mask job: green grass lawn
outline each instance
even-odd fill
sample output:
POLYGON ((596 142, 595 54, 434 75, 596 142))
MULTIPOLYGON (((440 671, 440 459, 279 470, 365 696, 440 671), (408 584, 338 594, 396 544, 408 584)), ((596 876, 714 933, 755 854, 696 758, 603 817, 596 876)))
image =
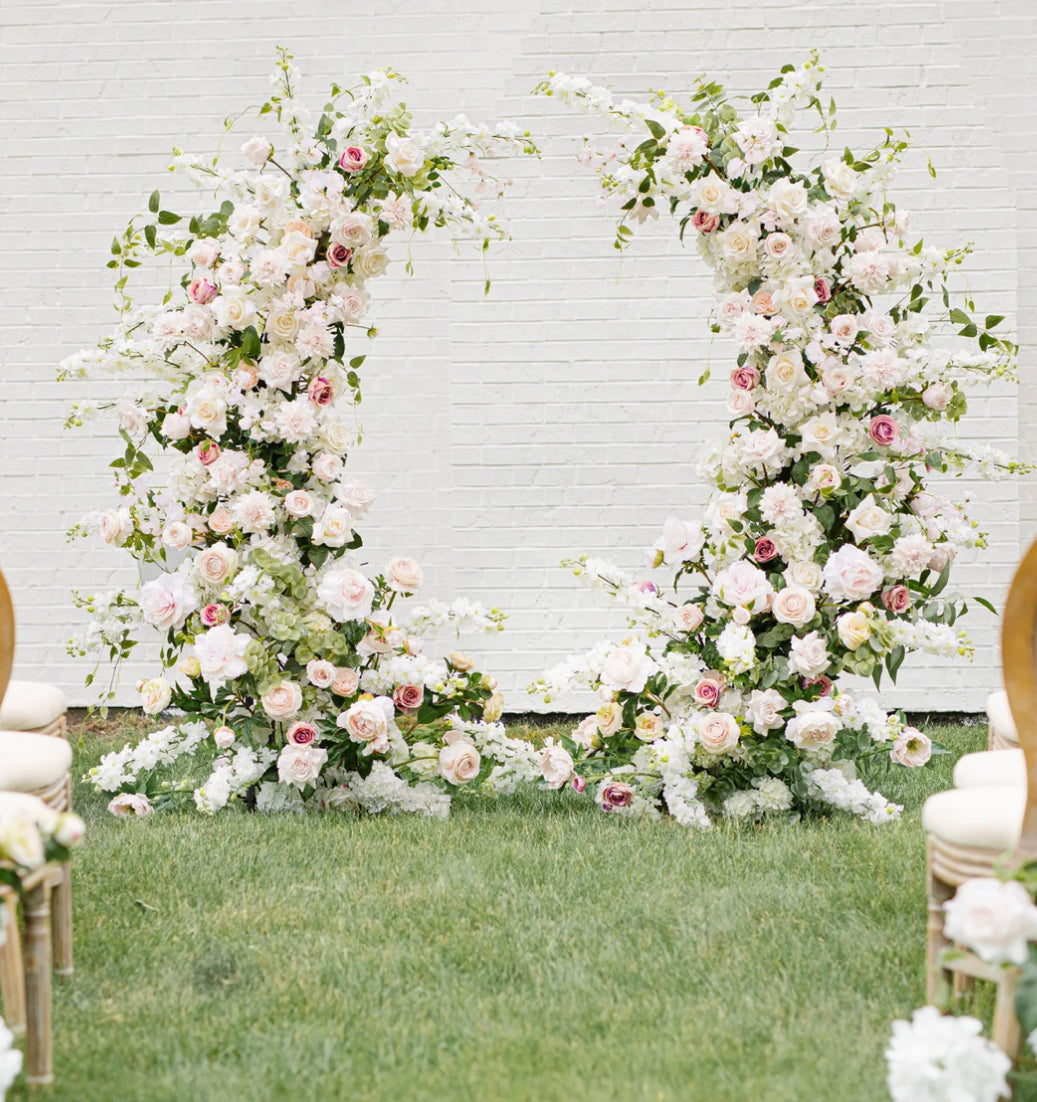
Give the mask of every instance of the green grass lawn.
MULTIPOLYGON (((867 1102, 885 1099, 883 1053, 892 1020, 924 1002, 925 856, 918 809, 927 794, 949 785, 952 760, 986 741, 982 727, 942 727, 934 733, 955 752, 916 772, 901 771, 885 794, 907 805, 902 821, 878 828, 847 819, 692 832, 669 823, 638 823, 606 817, 585 797, 534 791, 495 803, 457 799, 449 822, 331 816, 169 815, 128 823, 107 816, 103 800, 81 784, 76 800, 90 833, 75 862, 76 973, 55 989, 56 1086, 46 1097, 74 1102, 210 1102, 429 1100, 867 1102)), ((79 734, 76 771, 83 771, 120 735, 79 734)), ((8 1098, 28 1097, 21 1083, 8 1098)))

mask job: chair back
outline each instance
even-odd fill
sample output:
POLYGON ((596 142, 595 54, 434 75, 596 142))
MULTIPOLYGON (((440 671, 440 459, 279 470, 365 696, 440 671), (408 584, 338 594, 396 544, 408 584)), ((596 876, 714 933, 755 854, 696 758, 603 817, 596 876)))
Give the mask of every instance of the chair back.
POLYGON ((1021 856, 1037 858, 1037 540, 1029 548, 1013 578, 1005 604, 1001 634, 1002 662, 1007 696, 1025 761, 1027 780, 1027 799, 1018 850, 1021 856))
POLYGON ((13 663, 15 639, 15 627, 13 606, 8 588, 2 572, 0 572, 0 703, 3 700, 8 684, 13 663))

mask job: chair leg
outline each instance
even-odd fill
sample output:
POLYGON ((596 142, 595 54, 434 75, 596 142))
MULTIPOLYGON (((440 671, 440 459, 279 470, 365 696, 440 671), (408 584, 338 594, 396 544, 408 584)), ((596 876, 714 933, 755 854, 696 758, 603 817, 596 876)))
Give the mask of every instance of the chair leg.
POLYGON ((29 1085, 45 1085, 53 1082, 53 1060, 51 1022, 51 942, 49 885, 43 883, 26 892, 24 908, 25 920, 25 976, 27 1019, 27 1057, 26 1080, 29 1085))
POLYGON ((73 960, 73 940, 71 874, 70 864, 66 863, 62 868, 62 875, 59 883, 55 885, 52 895, 54 969, 61 976, 70 975, 74 971, 73 960))
POLYGON ((0 950, 0 994, 3 1004, 3 1018, 8 1028, 15 1034, 24 1033, 26 1025, 25 986, 21 942, 16 903, 6 899, 2 904, 6 919, 4 930, 6 939, 0 950))
POLYGON ((942 971, 940 960, 942 950, 949 944, 943 933, 944 919, 943 905, 952 897, 953 888, 941 880, 934 873, 930 854, 927 870, 928 882, 927 968, 927 1000, 930 1005, 935 1003, 942 971))
POLYGON ((992 1039, 1014 1062, 1018 1059, 1022 1040, 1021 1029, 1015 1009, 1015 997, 1018 977, 1016 973, 1008 973, 998 983, 992 1027, 992 1039))

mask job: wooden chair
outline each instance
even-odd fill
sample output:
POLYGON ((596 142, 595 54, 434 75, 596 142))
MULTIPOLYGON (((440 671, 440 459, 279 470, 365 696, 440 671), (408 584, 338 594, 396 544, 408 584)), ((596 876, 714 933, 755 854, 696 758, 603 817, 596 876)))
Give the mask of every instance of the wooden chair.
MULTIPOLYGON (((969 952, 943 966, 940 953, 948 944, 943 932, 944 920, 943 905, 968 878, 993 876, 995 862, 1004 855, 1028 859, 1037 858, 1037 649, 1034 644, 1037 627, 1037 540, 1027 552, 1011 583, 1002 623, 1001 648, 1007 696, 1017 726, 1025 784, 982 784, 954 789, 931 796, 923 810, 923 825, 928 835, 928 1001, 934 1002, 941 974, 949 974, 957 985, 977 977, 998 984, 992 1033, 994 1041, 1012 1058, 1018 1055, 1022 1037, 1013 1006, 1019 969, 993 967, 969 952)), ((1003 750, 973 756, 988 759, 1003 755, 1003 750)))

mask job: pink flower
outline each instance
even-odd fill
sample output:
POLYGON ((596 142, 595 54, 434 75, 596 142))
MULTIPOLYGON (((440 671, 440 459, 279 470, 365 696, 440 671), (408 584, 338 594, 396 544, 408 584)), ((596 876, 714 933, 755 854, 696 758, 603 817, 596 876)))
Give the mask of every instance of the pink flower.
POLYGON ((739 725, 735 717, 728 712, 718 712, 701 717, 697 725, 697 736, 704 749, 714 753, 721 753, 730 750, 738 743, 741 733, 739 725))
POLYGON ((702 610, 697 604, 688 603, 674 610, 673 617, 675 626, 680 630, 687 632, 694 632, 700 627, 704 618, 702 610))
POLYGON ((330 268, 335 269, 345 268, 349 263, 353 253, 353 249, 341 244, 333 243, 328 248, 326 254, 326 259, 330 268))
POLYGON ((310 401, 319 406, 326 406, 334 400, 334 390, 330 381, 321 375, 311 381, 307 390, 310 401))
POLYGON ((331 685, 331 691, 337 695, 348 697, 356 693, 359 686, 359 675, 355 669, 349 667, 345 667, 337 670, 331 685))
POLYGON ((600 794, 601 808, 606 811, 623 808, 630 805, 634 796, 634 789, 628 784, 617 782, 609 782, 602 787, 600 794))
POLYGON ((699 232, 703 234, 708 234, 716 230, 720 223, 720 215, 700 209, 696 211, 692 219, 692 225, 699 232))
POLYGON ((889 446, 900 438, 900 429, 898 423, 892 418, 886 415, 880 415, 873 418, 869 425, 869 436, 877 444, 881 446, 889 446))
POLYGON ((288 744, 282 749, 277 761, 278 777, 282 783, 293 784, 300 788, 313 783, 319 778, 320 772, 327 760, 327 750, 309 745, 300 745, 288 744))
POLYGON ((882 592, 881 599, 884 606, 890 611, 896 613, 901 613, 907 610, 911 604, 911 597, 906 585, 896 585, 882 592))
POLYGON ((733 370, 730 377, 731 385, 736 389, 748 392, 756 388, 760 381, 760 373, 757 368, 749 366, 744 366, 733 370))
POLYGON ((723 682, 716 678, 705 677, 694 686, 693 695, 697 703, 709 708, 715 708, 723 691, 723 682))
POLYGON ((215 441, 207 440, 198 445, 196 452, 197 457, 200 463, 204 466, 209 466, 214 463, 219 459, 221 452, 219 445, 215 441))
POLYGON ((806 679, 801 683, 804 690, 809 689, 816 686, 820 686, 819 698, 827 697, 831 694, 833 687, 833 680, 824 674, 810 679, 806 679))
POLYGON ((760 537, 755 543, 754 558, 757 563, 765 563, 770 561, 778 556, 778 551, 773 539, 766 537, 760 537))
POLYGON ((422 685, 406 684, 398 686, 393 693, 393 701, 397 708, 404 711, 408 711, 416 709, 420 706, 424 698, 424 690, 422 685))
POLYGON ((635 584, 637 589, 637 590, 643 594, 655 595, 658 593, 658 589, 654 583, 649 580, 645 580, 635 584))
POLYGON ((586 787, 586 779, 582 776, 577 774, 572 777, 572 788, 578 793, 584 792, 586 787))
POLYGON ((539 763, 542 775, 549 789, 559 789, 573 777, 574 769, 574 763, 572 757, 562 746, 550 745, 541 754, 539 763))
POLYGON ((187 292, 189 299, 198 304, 207 304, 215 298, 218 292, 217 286, 204 277, 197 277, 188 284, 187 292))
POLYGON ((134 793, 123 793, 114 797, 108 805, 108 811, 117 817, 131 818, 143 818, 152 813, 154 809, 147 796, 134 793))
POLYGON ((362 148, 358 146, 348 146, 342 154, 338 163, 340 168, 347 173, 351 173, 359 171, 366 165, 368 158, 366 151, 362 148))
POLYGON ((894 742, 894 746, 890 753, 891 758, 894 762, 909 767, 918 767, 927 763, 931 757, 932 749, 932 742, 925 734, 913 727, 906 727, 894 742))
POLYGON ((289 718, 298 713, 303 703, 302 689, 297 683, 290 681, 283 681, 267 691, 260 698, 263 711, 271 718, 277 720, 289 718))
POLYGON ((230 619, 230 611, 224 606, 217 603, 210 603, 203 608, 201 612, 201 618, 206 627, 216 627, 227 623, 230 619))
POLYGON ((831 293, 827 281, 823 278, 818 277, 814 283, 814 289, 817 296, 817 301, 821 304, 827 303, 831 297, 831 293))
POLYGON ((288 743, 297 746, 307 746, 314 742, 318 736, 317 729, 310 723, 303 721, 298 721, 289 727, 285 736, 288 743))

